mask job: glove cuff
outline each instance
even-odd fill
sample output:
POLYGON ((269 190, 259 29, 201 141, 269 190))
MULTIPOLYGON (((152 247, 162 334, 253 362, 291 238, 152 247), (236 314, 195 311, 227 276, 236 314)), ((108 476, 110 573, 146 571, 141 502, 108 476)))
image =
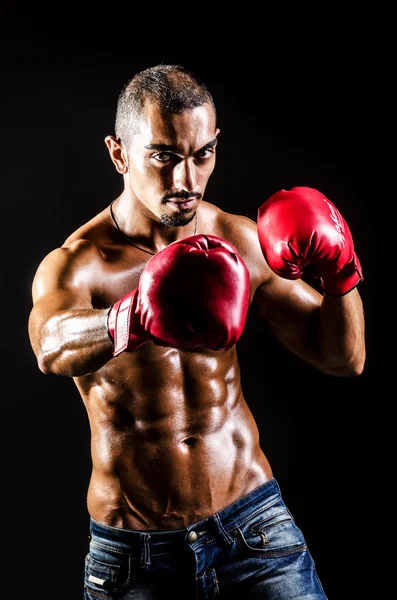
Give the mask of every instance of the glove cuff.
POLYGON ((106 316, 106 327, 109 338, 112 342, 114 344, 115 319, 115 304, 113 304, 109 309, 106 316))
POLYGON ((342 296, 353 290, 363 279, 361 264, 356 254, 353 255, 353 260, 342 268, 338 273, 338 274, 328 281, 321 279, 323 290, 326 295, 337 296, 342 296))
POLYGON ((150 339, 148 335, 140 323, 140 319, 139 312, 137 308, 138 298, 138 289, 136 289, 116 302, 109 310, 107 318, 107 327, 109 336, 114 344, 113 356, 115 357, 122 352, 134 350, 140 347, 150 339))

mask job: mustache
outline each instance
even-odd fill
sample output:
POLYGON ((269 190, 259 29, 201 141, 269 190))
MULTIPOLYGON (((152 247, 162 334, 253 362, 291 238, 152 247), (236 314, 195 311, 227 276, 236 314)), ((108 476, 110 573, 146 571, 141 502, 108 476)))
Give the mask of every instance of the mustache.
POLYGON ((162 204, 164 204, 171 200, 175 200, 176 199, 186 201, 191 199, 196 198, 200 200, 202 198, 202 194, 198 192, 188 192, 183 190, 179 190, 181 191, 178 191, 167 193, 163 196, 162 200, 162 204))

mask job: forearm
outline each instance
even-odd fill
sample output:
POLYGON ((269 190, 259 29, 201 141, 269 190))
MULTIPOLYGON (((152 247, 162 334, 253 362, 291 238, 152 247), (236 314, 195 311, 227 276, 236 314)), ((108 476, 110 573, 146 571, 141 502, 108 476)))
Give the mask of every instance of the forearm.
POLYGON ((328 369, 336 375, 345 376, 360 375, 364 367, 366 353, 365 346, 364 318, 362 301, 357 288, 350 292, 342 296, 336 296, 324 295, 320 311, 319 332, 319 350, 327 365, 328 369))
POLYGON ((84 375, 97 370, 112 358, 113 344, 110 339, 107 331, 106 322, 108 309, 95 310, 91 309, 75 309, 60 311, 54 316, 36 325, 36 331, 31 333, 35 341, 33 344, 39 367, 42 372, 72 377, 84 375))

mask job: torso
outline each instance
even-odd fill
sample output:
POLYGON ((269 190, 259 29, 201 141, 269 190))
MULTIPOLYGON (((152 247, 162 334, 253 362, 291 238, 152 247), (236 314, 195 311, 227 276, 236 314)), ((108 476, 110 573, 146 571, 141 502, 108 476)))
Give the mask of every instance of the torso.
MULTIPOLYGON (((212 514, 272 477, 271 468, 260 446, 258 430, 241 388, 240 373, 236 345, 227 351, 217 352, 204 349, 187 351, 157 346, 150 342, 132 352, 124 352, 90 375, 74 378, 87 410, 91 431, 92 473, 88 493, 88 512, 95 520, 117 527, 140 529, 162 529, 181 528, 212 514)), ((105 308, 139 285, 139 277, 150 256, 124 242, 111 224, 106 210, 68 239, 66 247, 80 239, 91 240, 100 251, 80 276, 91 277, 92 304, 94 308, 105 308)), ((251 283, 251 301, 256 288, 262 283, 264 268, 254 230, 245 218, 227 214, 203 201, 199 210, 199 233, 218 235, 234 244, 248 267, 251 283)))

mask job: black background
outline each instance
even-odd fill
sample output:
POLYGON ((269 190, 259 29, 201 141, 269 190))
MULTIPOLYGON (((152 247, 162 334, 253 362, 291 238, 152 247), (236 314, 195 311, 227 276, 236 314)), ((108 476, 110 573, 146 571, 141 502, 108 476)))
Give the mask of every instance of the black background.
POLYGON ((85 410, 72 380, 40 373, 27 337, 27 322, 31 304, 31 282, 40 260, 78 227, 109 204, 122 190, 122 180, 111 163, 103 140, 113 129, 117 96, 123 84, 137 71, 160 62, 180 63, 196 72, 208 85, 217 105, 220 129, 217 166, 207 188, 206 199, 228 211, 256 218, 258 206, 276 190, 302 184, 318 188, 336 204, 350 226, 366 279, 359 286, 365 309, 368 357, 364 373, 356 379, 331 378, 308 367, 268 338, 264 327, 251 312, 239 346, 243 389, 260 428, 262 446, 272 465, 286 501, 305 534, 329 600, 348 598, 361 570, 351 552, 360 533, 356 515, 362 498, 363 465, 371 473, 365 421, 369 411, 367 402, 375 381, 382 380, 393 355, 386 347, 375 353, 372 299, 375 274, 370 267, 371 241, 374 236, 373 213, 391 202, 391 160, 384 142, 392 123, 392 80, 386 62, 343 58, 331 61, 271 62, 259 51, 234 44, 234 51, 198 53, 193 57, 182 50, 171 53, 132 50, 127 44, 97 44, 81 39, 56 39, 17 39, 2 48, 1 143, 1 172, 3 256, 3 345, 2 528, 7 577, 3 584, 13 599, 29 597, 73 600, 82 597, 83 564, 88 542, 88 517, 85 501, 90 472, 90 437, 85 410))

